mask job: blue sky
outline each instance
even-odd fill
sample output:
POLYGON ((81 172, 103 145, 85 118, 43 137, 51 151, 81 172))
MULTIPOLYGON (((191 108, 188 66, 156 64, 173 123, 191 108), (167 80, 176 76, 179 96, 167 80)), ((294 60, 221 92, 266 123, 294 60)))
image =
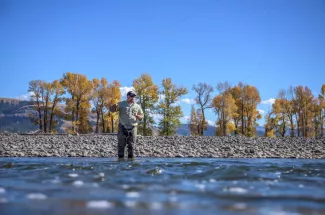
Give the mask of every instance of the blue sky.
MULTIPOLYGON (((67 71, 85 74, 90 78, 106 77, 109 81, 118 80, 125 87, 131 86, 133 80, 145 72, 151 74, 155 83, 160 84, 163 78, 170 77, 178 85, 189 88, 189 92, 183 99, 193 99, 195 95, 191 89, 193 85, 203 81, 215 87, 220 82, 227 81, 234 86, 240 81, 257 87, 263 102, 276 97, 280 89, 286 89, 290 86, 304 85, 310 87, 315 94, 319 92, 322 84, 325 84, 325 0, 319 0, 190 0, 132 0, 82 1, 60 0, 50 1, 0 0, 0 74, 0 97, 20 97, 26 94, 29 81, 37 79, 52 81, 60 78, 67 71)), ((181 104, 185 115, 189 116, 191 106, 184 100, 181 104)), ((261 104, 258 109, 266 111, 269 109, 269 104, 261 104)), ((209 110, 208 119, 215 122, 216 116, 209 110)))

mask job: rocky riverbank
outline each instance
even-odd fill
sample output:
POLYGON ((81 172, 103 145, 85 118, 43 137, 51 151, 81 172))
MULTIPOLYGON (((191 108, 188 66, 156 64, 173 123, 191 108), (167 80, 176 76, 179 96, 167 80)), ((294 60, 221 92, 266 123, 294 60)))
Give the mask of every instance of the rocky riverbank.
MULTIPOLYGON (((228 158, 321 158, 325 159, 325 139, 288 138, 290 137, 280 138, 268 138, 256 137, 252 138, 244 137, 194 137, 175 136, 171 137, 138 137, 135 146, 135 154, 139 157, 205 157, 228 158)), ((0 157, 117 157, 117 137, 109 135, 81 135, 77 136, 65 135, 30 135, 8 134, 0 134, 0 157)))

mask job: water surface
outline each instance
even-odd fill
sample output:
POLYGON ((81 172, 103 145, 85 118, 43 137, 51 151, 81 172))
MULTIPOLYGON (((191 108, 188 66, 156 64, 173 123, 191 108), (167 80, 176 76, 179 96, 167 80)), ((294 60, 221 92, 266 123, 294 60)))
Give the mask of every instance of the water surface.
POLYGON ((134 160, 118 161, 114 158, 0 158, 0 214, 23 214, 27 215, 42 214, 202 214, 325 214, 325 160, 281 159, 221 159, 199 158, 138 158, 134 160))

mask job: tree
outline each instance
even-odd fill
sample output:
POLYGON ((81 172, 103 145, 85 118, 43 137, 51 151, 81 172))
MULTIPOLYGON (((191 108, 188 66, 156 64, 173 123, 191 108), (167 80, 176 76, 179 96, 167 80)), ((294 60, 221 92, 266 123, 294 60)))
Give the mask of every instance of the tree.
POLYGON ((318 97, 319 99, 320 105, 319 103, 320 107, 320 120, 319 118, 320 124, 320 137, 324 137, 324 129, 325 113, 325 83, 321 88, 321 92, 318 97))
POLYGON ((208 108, 212 108, 211 103, 211 94, 213 91, 213 87, 204 83, 200 83, 197 85, 193 85, 193 88, 192 88, 197 94, 196 99, 195 97, 196 103, 200 106, 199 110, 200 109, 202 115, 202 119, 201 123, 200 132, 199 132, 202 137, 204 133, 204 132, 207 128, 206 124, 207 126, 205 115, 205 110, 208 108))
POLYGON ((53 81, 50 86, 51 90, 51 91, 54 95, 52 100, 52 104, 50 112, 50 119, 49 128, 49 132, 52 132, 54 127, 55 127, 56 123, 54 119, 54 116, 60 116, 62 115, 61 110, 57 109, 57 105, 65 99, 62 97, 65 93, 64 89, 60 82, 57 80, 53 81))
POLYGON ((312 103, 314 99, 314 95, 313 97, 311 90, 307 87, 299 86, 294 88, 295 98, 295 103, 297 110, 296 110, 298 114, 299 117, 297 121, 298 126, 298 130, 301 129, 301 131, 297 131, 299 135, 301 133, 303 137, 310 137, 311 135, 311 131, 313 130, 312 125, 312 115, 313 115, 311 111, 312 109, 312 103))
MULTIPOLYGON (((121 94, 120 87, 121 87, 120 83, 116 80, 114 80, 113 83, 109 84, 108 89, 108 98, 106 101, 105 106, 108 111, 109 109, 109 107, 114 104, 118 103, 121 99, 121 94)), ((107 115, 107 126, 103 124, 103 130, 105 130, 105 127, 107 127, 106 129, 107 132, 111 132, 113 133, 115 132, 115 128, 117 128, 118 122, 118 113, 114 112, 109 112, 107 115)), ((106 116, 102 115, 103 122, 105 117, 106 116)))
POLYGON ((167 79, 163 79, 162 84, 163 89, 161 92, 162 95, 164 95, 164 99, 159 103, 157 110, 158 114, 162 114, 162 120, 159 122, 160 134, 164 136, 170 136, 175 134, 176 132, 176 128, 181 126, 181 122, 180 124, 180 119, 183 115, 181 108, 181 107, 175 104, 179 99, 181 96, 187 93, 187 89, 182 87, 178 87, 171 82, 173 81, 169 78, 165 78, 167 79))
POLYGON ((274 130, 276 122, 276 118, 271 116, 275 114, 271 111, 265 116, 266 125, 265 123, 265 137, 273 137, 277 136, 275 134, 275 128, 274 130))
MULTIPOLYGON (((66 100, 66 112, 70 113, 70 118, 72 122, 72 132, 79 132, 79 125, 86 126, 87 122, 80 122, 81 119, 83 120, 90 121, 84 115, 80 120, 81 107, 84 108, 90 106, 88 105, 93 87, 92 81, 88 80, 88 79, 85 75, 67 72, 63 76, 61 80, 62 85, 67 89, 67 91, 72 97, 66 100)), ((83 131, 87 130, 86 128, 82 128, 83 131)), ((82 110, 85 111, 85 109, 82 110)))
POLYGON ((100 123, 104 125, 103 128, 103 133, 104 131, 105 125, 105 121, 103 117, 105 113, 105 104, 109 98, 109 90, 108 81, 104 78, 103 78, 100 80, 95 78, 92 82, 93 82, 93 86, 94 86, 91 98, 91 100, 93 104, 93 112, 96 113, 96 122, 95 133, 99 133, 99 127, 100 123))
POLYGON ((193 136, 199 136, 201 122, 194 105, 192 105, 191 110, 190 118, 188 120, 188 124, 190 132, 190 135, 193 136))
POLYGON ((258 110, 257 111, 257 106, 261 101, 258 90, 253 86, 245 85, 240 82, 238 85, 230 89, 230 93, 231 93, 235 101, 237 108, 237 114, 233 114, 233 120, 236 128, 235 133, 236 134, 240 133, 247 136, 252 136, 256 135, 256 131, 255 127, 256 123, 256 120, 262 117, 258 110))
POLYGON ((278 98, 278 100, 277 98, 272 106, 273 110, 274 115, 275 113, 275 118, 274 122, 276 122, 274 125, 274 127, 279 134, 283 137, 284 137, 287 129, 288 120, 287 118, 285 105, 286 106, 288 101, 282 98, 278 98))
POLYGON ((63 98, 61 97, 64 93, 64 90, 61 84, 57 80, 51 83, 39 80, 34 80, 29 83, 29 89, 28 91, 32 93, 31 100, 34 105, 39 117, 35 117, 32 113, 30 116, 35 123, 39 125, 39 129, 45 133, 53 131, 54 119, 55 114, 58 112, 56 109, 57 104, 62 101, 63 98))
POLYGON ((158 101, 159 97, 158 96, 158 86, 154 84, 150 75, 148 74, 142 74, 141 76, 133 81, 133 86, 137 94, 138 100, 138 102, 141 107, 143 111, 143 118, 142 122, 138 127, 138 132, 144 136, 152 135, 152 130, 149 128, 155 123, 152 116, 153 112, 154 114, 154 109, 155 105, 158 101))
POLYGON ((38 117, 33 116, 35 115, 30 115, 31 118, 33 122, 37 125, 39 125, 39 130, 42 131, 43 131, 42 109, 41 102, 42 102, 43 88, 42 90, 43 81, 39 80, 33 80, 29 82, 29 87, 28 92, 32 93, 31 97, 30 98, 33 105, 34 103, 35 107, 35 108, 38 114, 38 117))
POLYGON ((222 93, 213 98, 213 107, 215 108, 215 112, 217 115, 217 122, 216 120, 218 134, 221 136, 225 136, 229 134, 231 132, 230 128, 234 128, 234 126, 230 126, 232 118, 236 114, 237 108, 235 101, 229 91, 225 91, 223 92, 222 93))
POLYGON ((244 101, 245 101, 244 105, 245 121, 244 126, 245 124, 244 134, 248 136, 255 136, 256 134, 256 127, 255 129, 256 121, 257 119, 261 119, 261 115, 257 109, 257 105, 261 102, 261 98, 260 97, 259 92, 256 87, 248 85, 246 85, 244 89, 244 93, 245 97, 244 101))

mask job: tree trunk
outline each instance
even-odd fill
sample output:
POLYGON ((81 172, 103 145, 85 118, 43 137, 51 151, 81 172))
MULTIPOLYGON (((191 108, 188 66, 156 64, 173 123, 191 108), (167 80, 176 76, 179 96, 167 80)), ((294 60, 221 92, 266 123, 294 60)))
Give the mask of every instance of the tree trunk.
POLYGON ((100 112, 97 108, 96 113, 96 124, 95 133, 97 133, 98 135, 99 131, 99 122, 100 116, 100 112))
POLYGON ((55 102, 57 98, 55 96, 54 101, 52 105, 50 117, 49 130, 50 134, 52 131, 53 125, 54 111, 56 104, 56 102, 55 102))
POLYGON ((40 103, 38 99, 37 100, 38 113, 39 117, 38 123, 39 121, 39 127, 40 131, 43 131, 43 126, 42 117, 40 103))
POLYGON ((43 119, 44 127, 44 132, 47 133, 47 126, 48 118, 47 120, 48 116, 47 118, 48 114, 48 98, 46 98, 45 105, 43 108, 44 112, 44 121, 43 119))
MULTIPOLYGON (((78 98, 76 105, 76 120, 80 125, 79 118, 79 111, 80 105, 80 101, 78 98)), ((79 132, 79 124, 75 129, 76 132, 79 132)))
POLYGON ((112 129, 111 130, 113 134, 115 130, 114 127, 114 118, 112 114, 111 116, 111 123, 112 129))
POLYGON ((324 111, 321 111, 321 121, 320 126, 321 126, 320 130, 321 128, 320 132, 320 136, 323 137, 324 135, 324 114, 322 112, 324 111))
POLYGON ((241 108, 242 122, 242 126, 241 131, 243 135, 244 133, 244 107, 243 102, 242 100, 241 108))

